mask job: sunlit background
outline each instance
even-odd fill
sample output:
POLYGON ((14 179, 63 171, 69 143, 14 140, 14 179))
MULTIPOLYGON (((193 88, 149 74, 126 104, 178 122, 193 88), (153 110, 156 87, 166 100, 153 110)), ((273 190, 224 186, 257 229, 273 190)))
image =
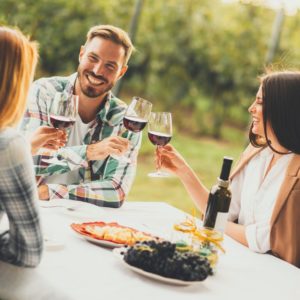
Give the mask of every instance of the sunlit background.
POLYGON ((292 15, 297 13, 297 11, 300 7, 300 1, 298 0, 246 0, 242 1, 236 0, 222 0, 223 2, 228 3, 238 2, 242 3, 268 7, 268 8, 277 9, 284 9, 287 14, 291 14, 292 15))
MULTIPOLYGON (((84 43, 87 30, 93 25, 109 23, 123 28, 128 31, 138 51, 130 59, 129 69, 122 82, 115 91, 125 102, 129 102, 132 96, 139 95, 153 102, 155 110, 171 111, 173 115, 174 133, 171 143, 176 146, 207 186, 211 186, 218 175, 223 155, 231 155, 237 161, 240 153, 247 143, 247 132, 249 118, 247 110, 259 86, 258 76, 267 70, 300 69, 300 1, 296 0, 277 1, 273 0, 240 1, 232 0, 112 0, 108 1, 98 0, 89 1, 88 7, 85 0, 0 0, 0 23, 18 26, 40 43, 40 60, 36 78, 43 76, 68 75, 76 71, 78 63, 78 53, 80 45, 84 43)), ((189 212, 193 209, 193 204, 178 179, 151 179, 146 176, 148 172, 154 170, 154 146, 148 141, 146 129, 139 159, 136 180, 129 195, 128 200, 166 201, 189 212)))

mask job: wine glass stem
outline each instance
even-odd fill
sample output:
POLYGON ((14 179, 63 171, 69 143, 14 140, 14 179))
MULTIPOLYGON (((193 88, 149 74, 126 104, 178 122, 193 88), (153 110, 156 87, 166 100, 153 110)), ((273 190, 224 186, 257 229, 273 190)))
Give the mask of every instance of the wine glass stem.
POLYGON ((158 150, 159 150, 160 146, 158 145, 157 144, 156 148, 158 155, 158 159, 156 169, 159 174, 161 167, 161 156, 158 150))
POLYGON ((118 134, 118 136, 121 136, 122 137, 124 133, 125 133, 129 130, 128 129, 127 130, 125 126, 122 126, 118 134))

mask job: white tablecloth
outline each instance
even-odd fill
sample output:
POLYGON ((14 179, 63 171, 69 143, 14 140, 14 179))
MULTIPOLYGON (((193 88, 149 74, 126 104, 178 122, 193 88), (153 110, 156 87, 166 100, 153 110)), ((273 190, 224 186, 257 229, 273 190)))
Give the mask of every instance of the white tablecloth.
POLYGON ((69 200, 56 201, 49 203, 41 202, 42 207, 41 212, 45 236, 50 240, 60 242, 62 247, 54 249, 46 249, 41 264, 35 269, 22 269, 0 262, 0 299, 26 300, 57 299, 91 300, 96 299, 173 299, 253 299, 279 299, 300 300, 300 270, 287 263, 269 255, 257 254, 229 238, 225 237, 224 246, 227 254, 221 255, 216 273, 199 285, 181 287, 158 282, 144 277, 129 270, 113 255, 111 250, 90 243, 75 233, 70 227, 71 222, 79 223, 89 221, 116 221, 121 224, 132 226, 139 229, 168 238, 172 235, 171 231, 172 225, 176 222, 184 220, 184 213, 165 203, 150 202, 127 202, 120 209, 101 208, 84 203, 78 204, 69 200), (58 205, 72 206, 76 210, 71 210, 58 205))

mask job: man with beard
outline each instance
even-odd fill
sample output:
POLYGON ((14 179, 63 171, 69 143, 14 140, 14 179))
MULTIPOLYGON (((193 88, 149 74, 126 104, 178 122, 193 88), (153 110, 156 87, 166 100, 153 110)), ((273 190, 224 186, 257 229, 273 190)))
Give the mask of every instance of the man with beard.
MULTIPOLYGON (((41 149, 34 157, 36 175, 40 177, 38 190, 40 199, 45 200, 56 198, 63 198, 88 202, 101 206, 120 207, 129 191, 135 177, 137 156, 141 141, 141 133, 134 133, 127 137, 128 133, 119 136, 122 131, 122 120, 126 108, 126 104, 114 96, 111 90, 116 83, 125 73, 128 67, 127 63, 134 48, 128 34, 121 29, 110 25, 101 25, 90 28, 85 45, 81 47, 79 55, 79 66, 77 72, 68 77, 59 77, 43 78, 34 82, 29 95, 29 104, 21 128, 25 133, 38 138, 37 128, 51 125, 48 120, 48 111, 56 92, 61 92, 67 95, 75 94, 79 96, 78 116, 75 123, 67 132, 67 139, 60 141, 67 144, 51 155, 53 163, 45 162, 45 158, 49 158, 49 152, 45 154, 45 149, 41 149), (114 158, 117 155, 125 155, 130 159, 130 163, 114 158)), ((52 148, 49 144, 47 148, 52 148)))

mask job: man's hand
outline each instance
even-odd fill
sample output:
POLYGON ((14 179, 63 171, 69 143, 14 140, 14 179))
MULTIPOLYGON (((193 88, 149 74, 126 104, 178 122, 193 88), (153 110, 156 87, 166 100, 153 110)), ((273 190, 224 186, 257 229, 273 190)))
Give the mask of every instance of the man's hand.
POLYGON ((30 142, 31 144, 31 151, 32 155, 35 155, 38 151, 42 147, 53 150, 56 150, 65 145, 66 141, 66 132, 63 130, 59 130, 55 128, 46 126, 40 126, 31 136, 30 142))
POLYGON ((40 185, 38 188, 39 199, 42 200, 49 200, 49 193, 48 186, 46 185, 40 185))
POLYGON ((106 138, 101 141, 94 144, 91 144, 87 146, 87 157, 88 161, 93 160, 102 160, 106 158, 108 156, 113 154, 114 155, 122 155, 129 147, 129 142, 127 139, 117 136, 112 136, 107 138, 106 138))

